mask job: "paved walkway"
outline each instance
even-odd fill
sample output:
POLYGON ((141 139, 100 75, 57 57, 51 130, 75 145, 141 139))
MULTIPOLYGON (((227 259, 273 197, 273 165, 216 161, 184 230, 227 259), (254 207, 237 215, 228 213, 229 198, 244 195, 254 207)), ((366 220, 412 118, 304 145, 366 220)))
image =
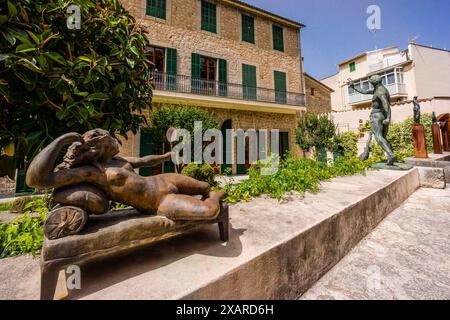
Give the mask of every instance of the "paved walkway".
POLYGON ((318 299, 450 299, 450 187, 445 190, 427 189, 420 189, 414 194, 399 208, 390 215, 368 236, 331 270, 314 285, 301 299, 307 300, 318 299))

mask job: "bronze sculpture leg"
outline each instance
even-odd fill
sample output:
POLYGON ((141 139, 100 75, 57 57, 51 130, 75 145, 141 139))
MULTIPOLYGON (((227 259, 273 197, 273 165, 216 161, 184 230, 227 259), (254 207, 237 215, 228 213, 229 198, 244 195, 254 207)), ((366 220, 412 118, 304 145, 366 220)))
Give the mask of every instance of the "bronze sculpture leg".
POLYGON ((208 183, 196 180, 190 177, 184 175, 178 174, 165 174, 158 176, 158 177, 164 180, 168 183, 176 187, 177 191, 176 193, 188 195, 199 195, 208 196, 210 191, 210 187, 208 183))
POLYGON ((388 131, 388 125, 384 125, 383 122, 385 119, 384 115, 380 111, 379 113, 375 113, 371 115, 371 122, 373 134, 377 142, 380 146, 386 153, 388 156, 388 160, 387 165, 393 165, 396 160, 396 157, 388 140, 386 139, 388 131))
POLYGON ((175 221, 180 220, 192 220, 194 221, 211 220, 215 219, 220 213, 220 202, 225 196, 225 194, 221 192, 210 192, 208 198, 204 200, 195 199, 188 195, 180 194, 170 194, 165 196, 161 202, 158 208, 157 214, 165 216, 175 221))

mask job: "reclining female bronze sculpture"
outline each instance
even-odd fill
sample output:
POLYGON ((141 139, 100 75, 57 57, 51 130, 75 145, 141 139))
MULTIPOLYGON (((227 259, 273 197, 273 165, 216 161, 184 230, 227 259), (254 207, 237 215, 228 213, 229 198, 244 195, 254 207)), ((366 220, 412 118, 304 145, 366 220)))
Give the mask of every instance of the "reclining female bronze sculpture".
POLYGON ((100 129, 94 129, 82 135, 75 133, 68 133, 56 139, 34 158, 27 173, 27 185, 39 189, 54 189, 54 200, 60 207, 55 209, 48 215, 44 231, 48 239, 55 239, 81 232, 89 214, 104 214, 109 211, 110 201, 116 202, 131 206, 143 214, 162 215, 172 220, 191 220, 198 221, 215 219, 220 212, 220 201, 225 197, 224 193, 211 191, 208 183, 202 182, 180 174, 165 174, 149 177, 143 177, 137 174, 134 170, 138 168, 156 165, 170 159, 170 153, 160 156, 151 156, 140 158, 126 158, 118 156, 119 146, 117 142, 107 131, 100 129), (55 169, 55 162, 62 148, 70 144, 63 163, 55 169), (193 196, 203 195, 203 199, 198 199, 193 196))

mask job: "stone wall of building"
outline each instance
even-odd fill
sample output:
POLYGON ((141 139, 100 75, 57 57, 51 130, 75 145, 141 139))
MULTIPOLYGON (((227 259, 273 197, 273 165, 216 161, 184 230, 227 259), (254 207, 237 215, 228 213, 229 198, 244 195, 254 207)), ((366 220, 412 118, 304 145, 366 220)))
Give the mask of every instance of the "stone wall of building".
MULTIPOLYGON (((281 132, 289 132, 289 149, 294 152, 294 156, 300 157, 305 156, 295 141, 295 136, 298 122, 301 118, 301 113, 293 114, 274 113, 264 112, 257 112, 238 110, 234 110, 219 108, 203 108, 212 114, 217 120, 220 126, 227 120, 231 120, 233 130, 241 129, 245 130, 252 129, 258 130, 261 129, 265 129, 269 132, 273 129, 277 129, 281 132)), ((127 140, 121 139, 122 144, 120 154, 123 156, 127 156, 140 157, 140 134, 135 135, 130 132, 127 140)), ((154 104, 153 109, 158 108, 159 104, 154 104)), ((235 172, 237 166, 233 166, 234 172, 235 172)))
POLYGON ((258 112, 235 110, 218 109, 212 108, 207 108, 219 122, 221 126, 226 120, 232 120, 232 128, 236 130, 241 129, 245 130, 252 129, 258 130, 261 129, 265 129, 269 132, 273 129, 277 129, 281 132, 289 132, 289 149, 293 151, 296 156, 303 156, 301 150, 295 141, 295 134, 301 115, 299 114, 286 114, 274 113, 258 112))
POLYGON ((16 186, 15 181, 7 177, 0 177, 0 196, 9 195, 14 195, 16 186))
POLYGON ((308 76, 305 76, 305 82, 306 92, 305 94, 307 109, 309 111, 317 114, 328 113, 332 111, 331 100, 331 96, 332 90, 319 83, 318 81, 308 76))
POLYGON ((167 0, 167 20, 146 16, 146 0, 122 0, 123 5, 137 18, 139 23, 145 24, 148 28, 148 37, 152 45, 168 48, 176 48, 178 52, 178 74, 191 76, 191 54, 195 53, 214 58, 227 59, 228 67, 228 82, 242 84, 242 64, 249 64, 257 67, 257 86, 265 88, 274 89, 274 71, 287 72, 287 91, 298 93, 303 91, 299 44, 300 36, 298 30, 284 25, 284 36, 285 52, 280 52, 273 50, 272 31, 272 21, 264 17, 255 16, 255 44, 241 41, 241 15, 241 11, 217 1, 217 34, 201 30, 201 0, 167 0))

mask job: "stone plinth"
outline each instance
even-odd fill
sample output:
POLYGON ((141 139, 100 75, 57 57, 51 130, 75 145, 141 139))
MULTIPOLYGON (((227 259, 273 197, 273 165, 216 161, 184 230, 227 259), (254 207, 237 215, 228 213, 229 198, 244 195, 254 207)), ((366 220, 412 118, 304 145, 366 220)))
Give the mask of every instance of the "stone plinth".
POLYGON ((442 154, 443 152, 441 138, 441 132, 440 127, 438 124, 434 124, 433 126, 432 124, 432 130, 433 148, 434 154, 442 154))
POLYGON ((414 145, 415 158, 428 158, 427 146, 426 142, 425 129, 423 125, 419 124, 413 124, 412 127, 413 147, 414 145))

